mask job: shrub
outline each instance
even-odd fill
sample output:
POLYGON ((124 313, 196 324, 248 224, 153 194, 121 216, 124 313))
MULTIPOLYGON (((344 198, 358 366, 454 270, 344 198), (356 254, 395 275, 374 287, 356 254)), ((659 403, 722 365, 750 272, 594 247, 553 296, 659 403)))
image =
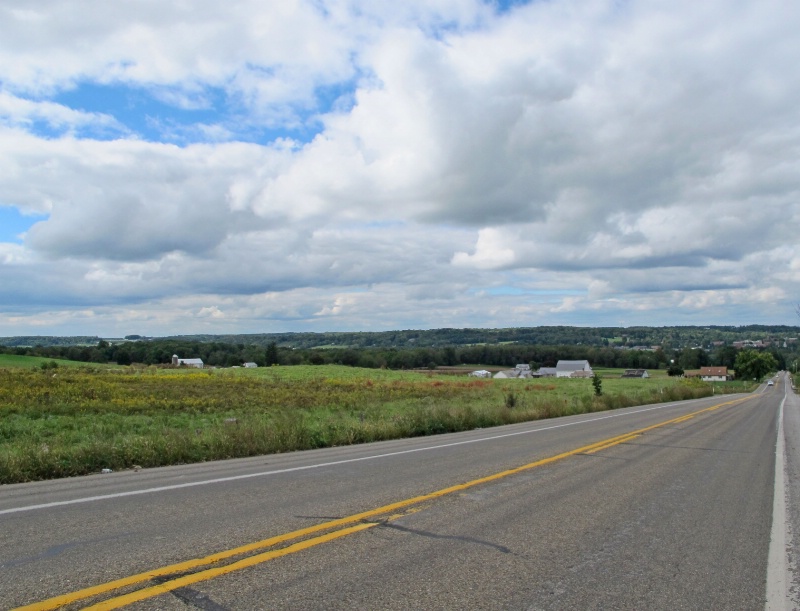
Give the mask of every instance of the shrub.
POLYGON ((600 376, 595 372, 592 378, 592 383, 594 390, 595 395, 599 397, 603 394, 602 391, 602 381, 600 376))

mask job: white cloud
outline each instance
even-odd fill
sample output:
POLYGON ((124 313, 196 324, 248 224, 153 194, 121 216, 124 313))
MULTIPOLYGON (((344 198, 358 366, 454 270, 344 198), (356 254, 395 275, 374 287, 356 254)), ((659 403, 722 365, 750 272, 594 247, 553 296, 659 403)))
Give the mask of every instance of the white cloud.
POLYGON ((61 104, 28 100, 0 91, 0 124, 10 128, 28 128, 38 121, 44 122, 52 128, 68 134, 72 133, 78 128, 91 126, 93 130, 106 130, 112 133, 121 134, 128 132, 117 120, 110 116, 102 113, 93 113, 74 110, 61 104))
POLYGON ((37 4, 13 0, 0 7, 0 204, 50 215, 27 230, 24 245, 0 245, 0 284, 14 287, 0 302, 0 323, 61 329, 90 323, 111 328, 131 320, 169 332, 169 325, 259 329, 263 321, 288 328, 435 326, 692 322, 795 322, 791 298, 798 291, 796 235, 800 216, 800 73, 792 62, 799 50, 800 7, 773 1, 732 6, 723 2, 532 2, 500 14, 478 0, 285 2, 273 7, 252 1, 167 6, 153 2, 79 3, 61 0, 37 4), (138 139, 120 119, 124 111, 89 112, 54 101, 54 94, 86 83, 133 87, 185 118, 145 117, 166 139, 202 141, 183 147, 138 139), (264 145, 231 141, 250 128, 275 129, 275 140, 264 145), (312 127, 320 132, 309 141, 286 136, 312 127), (43 123, 62 135, 43 137, 36 126, 43 123), (101 127, 118 139, 91 140, 101 127), (345 101, 326 110, 339 94, 345 101))
POLYGON ((197 314, 197 317, 201 319, 205 318, 218 319, 224 319, 226 316, 224 312, 220 308, 216 306, 212 306, 202 307, 197 314))
POLYGON ((514 263, 515 259, 514 251, 508 247, 500 231, 492 228, 487 228, 479 231, 478 237, 475 249, 475 253, 471 255, 464 252, 456 252, 451 263, 456 266, 472 266, 482 269, 493 269, 505 267, 514 263))

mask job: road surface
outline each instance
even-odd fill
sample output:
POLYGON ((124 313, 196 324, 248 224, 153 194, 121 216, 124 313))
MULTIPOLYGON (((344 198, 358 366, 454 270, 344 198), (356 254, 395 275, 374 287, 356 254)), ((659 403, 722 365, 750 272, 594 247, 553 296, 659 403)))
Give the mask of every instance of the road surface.
POLYGON ((791 533, 800 522, 800 402, 783 376, 755 393, 632 408, 449 435, 177 467, 0 487, 0 608, 67 609, 388 609, 787 609, 797 597, 793 560, 798 550, 791 533))

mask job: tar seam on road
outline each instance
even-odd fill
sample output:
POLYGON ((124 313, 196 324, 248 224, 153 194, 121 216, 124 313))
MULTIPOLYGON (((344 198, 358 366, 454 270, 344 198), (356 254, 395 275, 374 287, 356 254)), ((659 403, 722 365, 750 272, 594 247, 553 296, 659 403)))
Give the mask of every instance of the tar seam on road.
POLYGON ((0 510, 0 515, 10 514, 69 505, 93 502, 187 488, 268 476, 340 465, 426 451, 436 450, 451 447, 523 435, 533 434, 566 427, 592 423, 607 419, 639 414, 644 412, 674 407, 677 403, 672 402, 634 411, 612 414, 590 419, 550 426, 532 430, 509 433, 456 442, 381 454, 316 464, 206 480, 129 491, 26 506, 0 510))
MULTIPOLYGON (((173 580, 109 599, 85 608, 85 610, 104 611, 117 608, 242 569, 247 568, 379 525, 381 521, 367 521, 368 519, 387 514, 487 483, 570 457, 612 447, 655 429, 684 420, 683 416, 666 421, 520 466, 467 482, 356 514, 316 525, 208 556, 164 567, 73 592, 21 607, 15 611, 49 611, 74 602, 90 598, 129 586, 149 581, 173 573, 179 573, 217 563, 223 560, 297 539, 321 531, 344 527, 310 539, 303 540, 283 548, 266 551, 223 566, 208 568, 173 580)), ((754 397, 750 396, 729 401, 693 412, 697 415, 715 410, 723 406, 741 403, 754 397)))

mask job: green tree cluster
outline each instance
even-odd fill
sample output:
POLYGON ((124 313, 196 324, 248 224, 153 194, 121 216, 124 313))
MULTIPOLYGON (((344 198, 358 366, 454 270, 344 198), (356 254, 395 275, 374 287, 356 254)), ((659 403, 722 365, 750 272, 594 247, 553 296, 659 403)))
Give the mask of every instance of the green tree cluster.
POLYGON ((761 352, 754 350, 742 350, 738 355, 735 362, 735 367, 736 377, 740 379, 748 379, 761 380, 768 374, 778 370, 778 362, 770 352, 761 352))
MULTIPOLYGON (((526 329, 449 329, 371 333, 301 333, 242 335, 203 335, 121 341, 96 340, 93 344, 71 345, 62 344, 7 347, 0 350, 14 354, 74 360, 84 362, 157 365, 170 363, 173 353, 185 358, 202 358, 207 365, 225 367, 251 362, 261 365, 338 364, 369 368, 410 369, 462 365, 512 367, 519 363, 529 363, 533 367, 554 367, 559 360, 587 360, 595 367, 634 369, 668 369, 679 376, 685 369, 697 369, 706 365, 734 367, 740 351, 728 343, 713 343, 710 339, 721 337, 719 341, 781 332, 785 338, 800 336, 799 328, 744 327, 598 328, 542 327, 526 329), (661 343, 658 349, 632 349, 631 346, 646 346, 661 343)), ((777 342, 761 353, 769 353, 777 362, 777 368, 786 368, 786 363, 798 358, 800 345, 796 342, 785 347, 777 342)))

